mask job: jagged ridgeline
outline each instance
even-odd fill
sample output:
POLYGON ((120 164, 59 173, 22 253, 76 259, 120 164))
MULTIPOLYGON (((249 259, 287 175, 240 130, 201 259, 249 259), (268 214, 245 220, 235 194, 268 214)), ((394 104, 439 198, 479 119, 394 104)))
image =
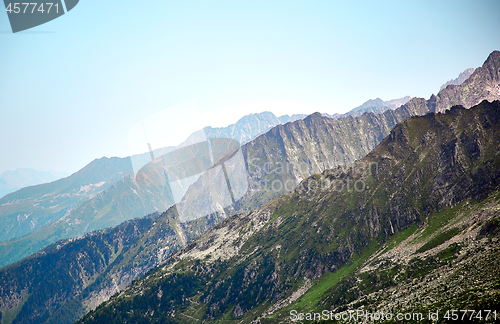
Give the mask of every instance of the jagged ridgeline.
MULTIPOLYGON (((317 114, 277 127, 241 147, 247 161, 249 190, 246 195, 234 205, 217 214, 182 223, 175 211, 171 209, 162 215, 133 220, 102 232, 94 232, 80 238, 59 241, 32 256, 0 270, 0 309, 3 314, 3 323, 71 323, 118 291, 128 286, 132 280, 140 277, 153 267, 165 261, 171 253, 188 244, 197 236, 228 215, 240 213, 247 216, 248 211, 284 193, 289 183, 298 183, 313 173, 321 173, 338 165, 352 163, 366 155, 386 136, 397 123, 411 116, 425 114, 431 111, 443 111, 453 104, 462 104, 467 108, 478 103, 483 99, 500 99, 498 88, 500 81, 500 52, 494 51, 488 58, 481 68, 476 69, 467 82, 457 86, 451 85, 430 99, 414 98, 396 110, 389 110, 380 115, 369 113, 360 116, 334 120, 317 114), (281 162, 284 167, 283 172, 269 172, 264 169, 265 164, 271 165, 269 170, 276 170, 281 162), (273 182, 285 184, 280 190, 265 190, 269 189, 273 182)), ((101 228, 93 227, 96 213, 101 207, 116 204, 124 215, 143 210, 126 177, 82 205, 60 222, 56 222, 23 237, 0 243, 0 259, 9 263, 63 237, 83 234, 85 230, 101 228)), ((189 204, 198 189, 198 183, 189 188, 185 203, 189 204)), ((356 176, 363 172, 362 163, 355 164, 356 176)), ((117 208, 104 208, 105 214, 117 212, 117 208)), ((222 129, 233 134, 239 127, 222 129)), ((339 175, 348 169, 342 167, 336 171, 339 175)), ((397 205, 399 196, 395 196, 391 203, 397 205)), ((342 178, 327 178, 338 183, 342 178)), ((148 199, 148 204, 154 203, 155 199, 148 199)), ((309 271, 316 271, 313 263, 309 271)), ((292 203, 289 209, 296 209, 292 203)), ((116 218, 100 217, 108 220, 116 218)), ((245 130, 241 135, 248 134, 245 130)), ((373 186, 366 184, 372 190, 373 186)))
POLYGON ((296 189, 250 212, 233 216, 216 225, 183 249, 172 255, 165 264, 152 270, 142 278, 85 316, 79 323, 158 323, 237 322, 290 323, 290 311, 340 310, 376 307, 395 312, 409 309, 425 311, 437 307, 491 307, 499 305, 500 293, 498 225, 500 214, 500 102, 485 101, 469 110, 457 106, 446 112, 411 118, 398 124, 382 142, 360 162, 364 167, 355 164, 349 169, 330 169, 305 179, 296 189), (480 258, 474 252, 477 247, 484 248, 480 258))
MULTIPOLYGON (((171 206, 172 198, 160 191, 142 186, 136 182, 131 159, 144 164, 150 161, 150 152, 124 158, 105 158, 97 159, 69 177, 49 183, 24 188, 4 196, 0 192, 0 221, 4 226, 0 236, 0 267, 6 266, 32 254, 59 240, 80 236, 91 231, 119 225, 125 221, 159 211, 165 211, 171 206)), ((268 111, 243 117, 237 123, 221 128, 205 127, 207 137, 220 138, 232 138, 244 143, 267 131, 274 126, 306 117, 306 115, 281 116, 277 117, 268 111)), ((173 151, 175 147, 155 149, 154 154, 164 151, 173 151)), ((196 140, 196 132, 185 141, 188 142, 196 140)))
MULTIPOLYGON (((250 115, 251 125, 266 125, 262 130, 259 126, 253 133, 245 127, 245 122, 222 129, 207 129, 208 133, 214 136, 235 136, 241 140, 249 139, 277 123, 291 121, 285 125, 275 127, 242 147, 249 174, 248 183, 249 189, 243 198, 227 210, 228 214, 250 210, 283 193, 311 174, 342 164, 351 163, 367 154, 382 140, 397 123, 411 116, 423 115, 429 112, 442 112, 454 105, 461 105, 468 109, 484 100, 500 100, 500 51, 493 51, 481 67, 477 68, 462 85, 450 85, 428 100, 415 97, 396 110, 388 110, 381 114, 367 113, 363 115, 335 120, 315 114, 303 120, 295 120, 301 116, 293 116, 288 118, 263 115, 261 119, 250 115), (275 170, 283 164, 285 172, 276 173, 263 170, 275 170), (275 179, 287 185, 270 187, 275 179), (272 169, 265 169, 265 165, 271 165, 272 169)), ((170 205, 164 195, 140 187, 128 176, 131 172, 130 160, 113 158, 98 160, 72 176, 52 183, 23 189, 0 199, 0 209, 7 228, 3 239, 14 239, 0 243, 0 265, 5 266, 36 252, 57 240, 78 236, 94 230, 117 225, 124 221, 160 210, 166 210, 170 205), (115 179, 120 173, 123 179, 115 179)), ((205 203, 200 197, 200 187, 208 191, 213 190, 203 175, 188 191, 183 205, 194 206, 205 203)))
MULTIPOLYGON (((352 163, 366 155, 387 136, 396 124, 412 116, 420 116, 432 112, 443 112, 455 105, 461 105, 467 109, 485 100, 491 101, 500 100, 500 51, 493 51, 487 58, 482 67, 476 68, 468 80, 459 85, 451 85, 426 100, 422 98, 413 98, 395 110, 389 109, 380 114, 365 113, 357 117, 348 116, 337 120, 326 118, 317 113, 300 120, 275 127, 242 147, 248 171, 248 191, 238 202, 225 211, 229 214, 251 210, 274 198, 292 189, 302 180, 313 174, 341 165, 352 163)), ((201 198, 203 191, 211 192, 215 188, 203 175, 195 184, 190 187, 181 205, 192 206, 197 206, 204 203, 201 198)))

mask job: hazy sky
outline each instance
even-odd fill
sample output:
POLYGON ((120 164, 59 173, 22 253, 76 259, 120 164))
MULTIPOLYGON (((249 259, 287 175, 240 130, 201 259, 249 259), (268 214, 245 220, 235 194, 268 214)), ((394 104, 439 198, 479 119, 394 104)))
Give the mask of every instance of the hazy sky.
POLYGON ((324 112, 344 112, 376 97, 388 100, 409 95, 427 98, 443 84, 467 68, 481 66, 491 51, 500 49, 500 1, 243 1, 118 1, 114 0, 100 1, 82 0, 73 10, 58 19, 24 32, 12 34, 6 13, 0 13, 0 172, 21 167, 74 172, 96 158, 104 156, 125 156, 129 155, 128 134, 134 125, 157 112, 166 117, 165 128, 172 131, 169 142, 180 143, 185 135, 201 125, 226 126, 244 115, 269 110, 277 114, 324 112))

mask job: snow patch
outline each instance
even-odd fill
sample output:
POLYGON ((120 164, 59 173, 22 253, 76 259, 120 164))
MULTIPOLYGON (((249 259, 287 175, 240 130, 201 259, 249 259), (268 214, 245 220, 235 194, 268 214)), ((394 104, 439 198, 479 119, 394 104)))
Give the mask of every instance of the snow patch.
POLYGON ((78 193, 81 194, 85 194, 90 191, 94 189, 98 188, 104 185, 106 182, 103 181, 96 184, 90 184, 81 186, 81 187, 78 193))
POLYGON ((21 215, 20 213, 17 217, 18 224, 19 223, 23 222, 28 219, 28 217, 33 213, 30 213, 28 214, 21 215))

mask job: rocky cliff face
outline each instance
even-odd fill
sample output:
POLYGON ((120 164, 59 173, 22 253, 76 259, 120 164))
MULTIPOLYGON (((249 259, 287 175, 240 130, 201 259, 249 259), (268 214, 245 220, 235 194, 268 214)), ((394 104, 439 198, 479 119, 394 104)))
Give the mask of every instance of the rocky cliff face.
POLYGON ((454 105, 461 105, 466 108, 479 104, 483 100, 493 101, 500 99, 500 51, 493 51, 482 66, 476 69, 469 78, 459 85, 448 85, 446 88, 439 92, 437 96, 431 98, 435 107, 435 112, 442 112, 454 105))
MULTIPOLYGON (((281 321, 274 315, 290 305, 313 306, 311 298, 315 296, 330 310, 354 300, 342 289, 340 302, 330 299, 326 291, 338 288, 339 271, 345 273, 360 266, 375 267, 377 263, 363 262, 369 257, 377 258, 386 248, 383 243, 398 244, 410 232, 419 233, 425 243, 417 245, 418 253, 423 253, 447 241, 477 220, 483 236, 496 231, 496 225, 489 225, 488 220, 498 216, 498 191, 500 187, 500 155, 497 148, 500 138, 500 102, 484 102, 469 110, 457 106, 444 114, 429 114, 423 117, 413 117, 397 125, 381 143, 362 160, 364 168, 354 163, 349 169, 330 169, 306 179, 293 191, 277 198, 252 212, 236 215, 216 225, 185 248, 174 254, 162 265, 84 317, 80 323, 133 323, 141 321, 166 321, 183 323, 201 321, 237 320, 243 323, 281 321), (460 209, 461 204, 476 203, 484 200, 484 205, 468 210, 460 209), (481 208, 491 208, 487 218, 481 216, 481 208), (449 219, 464 220, 463 224, 447 223, 449 219), (441 236, 431 236, 431 240, 426 239, 429 233, 436 234, 436 228, 441 236)), ((389 283, 375 272, 368 272, 358 287, 378 288, 369 281, 389 283)), ((477 294, 476 305, 487 305, 499 296, 492 291, 484 294, 477 294)), ((411 280, 418 277, 414 272, 426 269, 412 264, 407 272, 411 280)), ((441 246, 443 260, 456 252, 441 246)), ((449 297, 434 293, 437 303, 449 297)), ((473 289, 474 282, 460 281, 470 286, 456 289, 473 289)), ((464 266, 462 277, 467 277, 468 268, 464 266)), ((487 261, 489 268, 497 261, 487 261)))
MULTIPOLYGON (((256 208, 271 199, 295 188, 300 181, 311 175, 337 166, 351 163, 361 158, 371 151, 390 131, 397 123, 411 116, 423 115, 431 111, 426 100, 419 98, 414 98, 406 104, 395 110, 388 110, 381 114, 366 113, 358 117, 349 117, 337 120, 325 117, 318 113, 309 116, 303 120, 277 126, 243 146, 242 150, 246 165, 248 190, 244 196, 233 205, 226 209, 227 214, 231 214, 256 208)), ((200 205, 198 200, 212 192, 217 191, 213 182, 208 181, 202 176, 187 192, 180 205, 187 210, 192 206, 200 205)), ((194 216, 198 214, 194 211, 190 214, 194 216)), ((210 201, 203 204, 209 205, 210 201)))

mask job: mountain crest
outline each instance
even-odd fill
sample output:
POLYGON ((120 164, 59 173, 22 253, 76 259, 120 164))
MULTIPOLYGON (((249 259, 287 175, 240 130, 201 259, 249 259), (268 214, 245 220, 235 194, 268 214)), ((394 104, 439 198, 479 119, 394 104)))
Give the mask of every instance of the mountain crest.
MULTIPOLYGON (((494 232, 486 227, 492 216, 499 217, 498 206, 490 209, 489 216, 476 217, 477 209, 468 217, 463 217, 475 207, 467 202, 482 201, 500 189, 500 156, 496 153, 500 138, 500 102, 484 102, 470 109, 455 107, 445 113, 431 113, 422 117, 412 117, 398 124, 382 142, 360 162, 378 165, 377 171, 365 173, 356 171, 355 164, 348 170, 330 169, 306 179, 294 190, 250 212, 236 215, 223 221, 171 256, 165 264, 153 270, 125 290, 86 315, 79 323, 127 323, 151 321, 181 323, 187 318, 210 323, 228 319, 244 323, 290 323, 290 309, 356 309, 377 302, 376 296, 396 286, 398 294, 403 294, 406 286, 427 280, 425 287, 437 278, 425 275, 439 266, 440 260, 454 256, 464 245, 489 244, 498 251, 498 241, 483 240, 470 243, 481 229, 482 233, 494 232), (368 277, 362 274, 371 271, 372 260, 387 250, 397 254, 398 243, 414 233, 424 240, 409 253, 418 255, 388 270, 373 273, 368 277), (436 257, 421 255, 453 237, 460 241, 436 257), (357 190, 324 186, 327 180, 354 183, 362 181, 365 187, 357 190), (431 230, 436 219, 448 226, 429 240, 423 235, 431 230), (341 272, 349 274, 363 267, 358 273, 359 279, 343 281, 341 272), (456 208, 466 206, 463 214, 456 214, 456 208), (454 217, 449 221, 441 216, 450 214, 454 217), (353 301, 361 301, 346 308, 341 308, 353 301)), ((475 286, 481 282, 481 289, 489 287, 482 281, 459 282, 454 281, 453 289, 466 306, 474 306, 467 300, 471 294, 483 305, 494 303, 499 294, 485 294, 475 286)), ((498 262, 498 258, 474 261, 485 269, 493 269, 498 262)), ((453 271, 452 278, 464 277, 465 268, 456 269, 443 262, 445 271, 453 271)), ((426 300, 424 291, 420 295, 419 305, 433 307, 439 300, 426 300)), ((384 313, 399 305, 387 297, 384 313)), ((454 258, 460 262, 481 252, 471 253, 454 258)), ((378 261, 381 268, 394 260, 386 259, 378 261)), ((438 298, 447 299, 442 293, 433 295, 438 298)), ((494 287, 499 284, 499 277, 493 279, 494 287)))
POLYGON ((487 58, 482 66, 474 70, 471 76, 460 85, 450 85, 438 93, 436 103, 436 112, 441 112, 455 105, 461 105, 468 109, 484 100, 491 101, 500 100, 500 51, 493 51, 487 58))

